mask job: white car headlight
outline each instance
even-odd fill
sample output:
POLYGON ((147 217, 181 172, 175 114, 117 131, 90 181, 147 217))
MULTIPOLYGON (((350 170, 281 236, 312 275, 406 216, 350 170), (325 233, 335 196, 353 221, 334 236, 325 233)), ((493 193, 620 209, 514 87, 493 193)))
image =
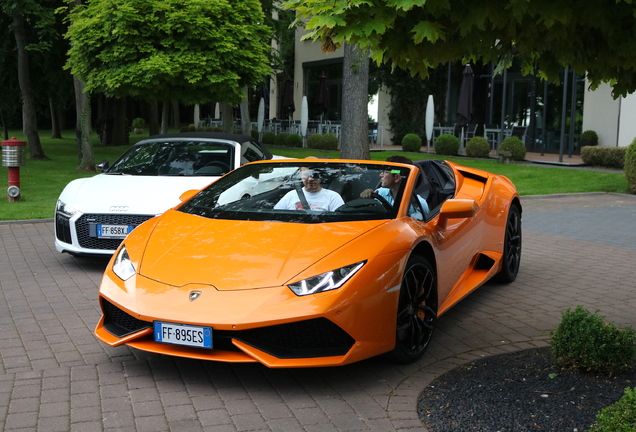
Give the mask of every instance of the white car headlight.
POLYGON ((134 275, 136 271, 130 258, 125 245, 119 250, 112 267, 114 273, 120 278, 125 281, 134 275))
POLYGON ((363 267, 366 261, 356 263, 331 271, 294 283, 288 285, 296 295, 300 296, 319 293, 340 288, 343 284, 353 276, 359 269, 363 267))
POLYGON ((69 218, 73 216, 77 211, 76 209, 60 200, 58 200, 57 203, 56 207, 56 211, 63 214, 65 216, 69 218))

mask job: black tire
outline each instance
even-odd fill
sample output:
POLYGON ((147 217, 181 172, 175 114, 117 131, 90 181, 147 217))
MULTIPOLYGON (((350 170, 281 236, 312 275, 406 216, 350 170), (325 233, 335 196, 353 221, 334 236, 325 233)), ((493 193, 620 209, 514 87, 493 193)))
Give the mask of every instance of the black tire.
POLYGON ((508 215, 506 225, 506 230, 504 244, 504 253, 502 259, 502 267, 500 271, 494 278, 495 281, 505 283, 513 282, 516 278, 520 267, 522 239, 521 214, 517 205, 511 205, 508 215))
POLYGON ((427 349, 431 341, 438 310, 437 287, 437 281, 434 267, 424 257, 417 255, 412 255, 408 262, 403 277, 399 297, 396 320, 396 337, 395 348, 386 355, 391 361, 402 364, 411 363, 419 359, 427 349))

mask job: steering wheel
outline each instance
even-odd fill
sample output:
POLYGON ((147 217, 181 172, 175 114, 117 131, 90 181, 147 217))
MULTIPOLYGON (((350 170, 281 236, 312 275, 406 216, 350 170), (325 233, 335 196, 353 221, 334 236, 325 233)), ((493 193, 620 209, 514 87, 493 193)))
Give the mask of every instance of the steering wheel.
POLYGON ((371 198, 375 199, 381 203, 384 208, 388 211, 392 211, 393 207, 386 199, 376 192, 372 192, 371 198))
POLYGON ((231 169, 229 165, 223 162, 217 161, 211 161, 204 166, 206 167, 211 166, 215 166, 219 167, 224 170, 222 171, 225 173, 226 173, 232 170, 231 169))

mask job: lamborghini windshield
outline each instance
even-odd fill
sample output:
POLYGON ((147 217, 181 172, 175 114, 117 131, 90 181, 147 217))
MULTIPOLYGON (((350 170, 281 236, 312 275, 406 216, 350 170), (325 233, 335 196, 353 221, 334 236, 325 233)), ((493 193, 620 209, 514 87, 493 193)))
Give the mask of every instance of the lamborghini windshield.
POLYGON ((179 208, 183 212, 213 218, 236 220, 270 220, 313 223, 396 218, 404 187, 410 172, 409 168, 379 163, 312 162, 305 160, 247 164, 209 186, 179 208), (381 186, 383 177, 392 179, 396 186, 393 192, 381 186))

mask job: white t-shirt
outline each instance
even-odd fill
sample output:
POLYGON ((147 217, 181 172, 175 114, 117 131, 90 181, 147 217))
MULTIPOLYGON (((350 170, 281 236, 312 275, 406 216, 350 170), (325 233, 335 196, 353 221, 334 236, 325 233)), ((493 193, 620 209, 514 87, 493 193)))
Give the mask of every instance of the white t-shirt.
MULTIPOLYGON (((344 204, 342 197, 336 192, 329 189, 321 188, 319 192, 312 193, 303 188, 303 192, 312 211, 333 211, 335 210, 344 204)), ((303 208, 300 198, 296 190, 291 190, 274 206, 274 209, 281 210, 302 210, 303 208)))

